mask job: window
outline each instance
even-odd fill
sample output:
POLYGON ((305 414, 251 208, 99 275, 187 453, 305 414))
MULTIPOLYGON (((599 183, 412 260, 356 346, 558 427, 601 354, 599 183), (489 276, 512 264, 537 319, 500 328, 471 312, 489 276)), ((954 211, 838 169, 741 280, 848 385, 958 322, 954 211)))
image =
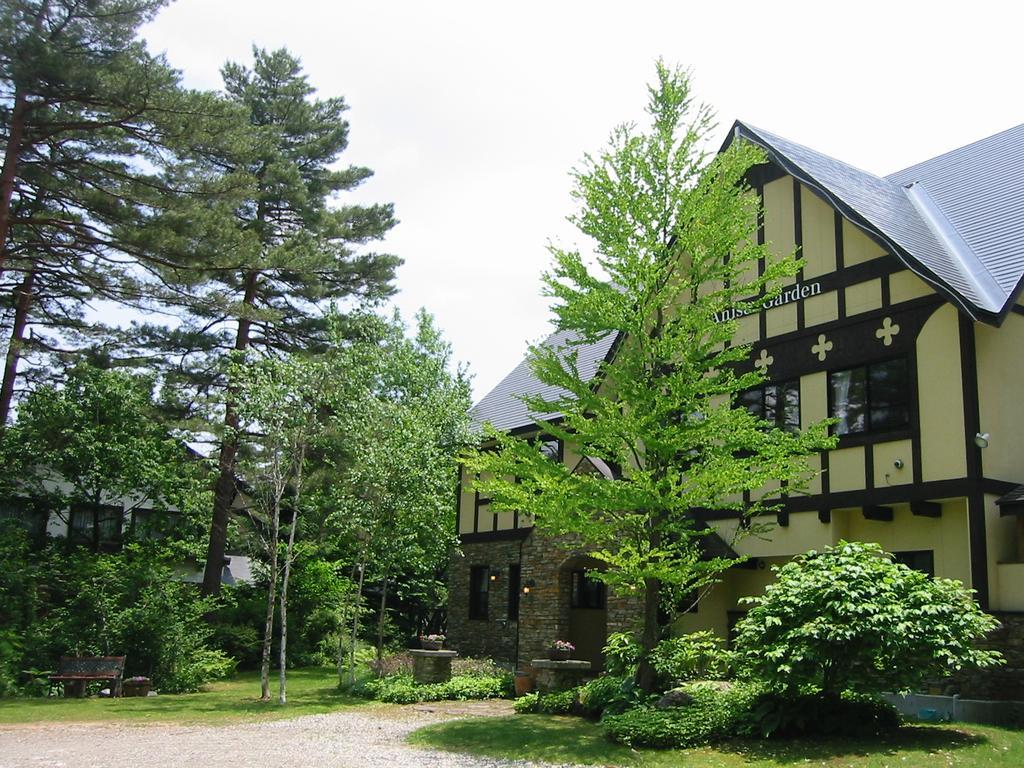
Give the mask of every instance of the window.
POLYGON ((571 608, 600 609, 606 607, 606 591, 604 582, 588 577, 586 570, 572 571, 572 585, 571 608))
POLYGON ((519 617, 519 612, 521 581, 521 567, 517 564, 510 564, 508 571, 508 600, 507 619, 510 621, 517 621, 519 617))
POLYGON ((739 403, 757 417, 773 424, 779 428, 791 431, 800 430, 800 392, 798 379, 781 383, 768 384, 742 392, 739 396, 739 403))
POLYGON ((8 521, 22 528, 33 541, 40 542, 45 538, 48 515, 45 511, 33 508, 30 503, 25 500, 10 501, 0 502, 0 524, 8 521))
POLYGON ((489 566, 472 566, 470 573, 469 619, 488 619, 489 575, 489 566))
POLYGON ((934 577, 934 554, 932 550, 920 550, 916 551, 893 552, 895 562, 905 565, 910 568, 934 577))
POLYGON ((70 534, 71 542, 79 544, 84 544, 97 548, 119 543, 121 539, 121 533, 124 511, 119 507, 101 505, 77 507, 71 511, 70 534))
POLYGON ((910 422, 910 391, 907 360, 897 359, 829 374, 831 416, 837 420, 834 429, 835 434, 841 435, 888 431, 907 427, 910 422))
POLYGON ((137 541, 161 540, 166 538, 180 525, 180 514, 146 509, 139 509, 132 512, 131 531, 131 536, 137 541))

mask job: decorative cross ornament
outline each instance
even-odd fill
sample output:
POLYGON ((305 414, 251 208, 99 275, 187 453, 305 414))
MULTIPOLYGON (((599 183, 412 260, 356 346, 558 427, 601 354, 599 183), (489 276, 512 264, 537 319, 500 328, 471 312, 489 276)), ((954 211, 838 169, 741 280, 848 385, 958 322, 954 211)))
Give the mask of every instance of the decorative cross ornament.
POLYGON ((885 317, 882 323, 882 327, 875 331, 875 336, 883 341, 884 346, 891 346, 894 336, 900 332, 900 326, 893 323, 891 317, 885 317))
POLYGON ((754 361, 754 366, 759 369, 761 373, 767 373, 769 367, 774 361, 774 357, 768 354, 767 349, 762 349, 759 358, 754 361))
POLYGON ((811 347, 811 353, 817 355, 819 361, 825 361, 827 353, 833 349, 833 342, 828 340, 827 339, 825 334, 820 334, 817 339, 817 343, 811 347))

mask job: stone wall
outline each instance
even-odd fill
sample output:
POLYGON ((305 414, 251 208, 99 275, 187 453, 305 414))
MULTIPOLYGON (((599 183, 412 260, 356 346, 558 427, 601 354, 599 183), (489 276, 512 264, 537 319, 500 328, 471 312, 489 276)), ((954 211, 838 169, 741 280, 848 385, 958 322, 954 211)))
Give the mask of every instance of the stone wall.
POLYGON ((1024 701, 1024 613, 1012 613, 994 612, 994 616, 1001 622, 1001 627, 989 635, 982 646, 1000 651, 1006 659, 1006 664, 985 670, 972 669, 958 675, 953 680, 949 690, 965 698, 1010 701, 1024 701))
POLYGON ((511 663, 515 660, 516 650, 517 622, 508 619, 508 589, 509 565, 520 563, 520 543, 518 539, 497 541, 466 543, 462 545, 462 552, 453 555, 449 569, 449 592, 446 648, 458 651, 461 657, 488 658, 511 663), (497 578, 490 586, 488 600, 488 615, 486 619, 469 619, 469 604, 470 571, 473 566, 488 566, 497 578))
MULTIPOLYGON (((547 648, 553 639, 568 639, 571 583, 571 569, 592 564, 578 544, 568 539, 543 536, 530 531, 526 539, 463 543, 461 556, 453 557, 449 575, 448 639, 445 647, 459 651, 461 656, 489 657, 504 661, 515 661, 521 669, 533 659, 545 657, 547 648), (487 565, 499 578, 491 585, 487 620, 469 618, 469 589, 471 567, 487 565), (530 594, 520 594, 519 622, 508 619, 508 565, 521 564, 521 585, 530 585, 530 594)), ((640 617, 641 607, 637 598, 618 596, 609 591, 607 605, 607 631, 611 633, 626 630, 640 617)))

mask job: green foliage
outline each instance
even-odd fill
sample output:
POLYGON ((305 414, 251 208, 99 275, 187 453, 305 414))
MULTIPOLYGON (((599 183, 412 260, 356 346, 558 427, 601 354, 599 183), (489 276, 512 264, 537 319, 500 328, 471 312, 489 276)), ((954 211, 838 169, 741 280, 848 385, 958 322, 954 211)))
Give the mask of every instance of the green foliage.
POLYGON ((540 694, 535 692, 525 694, 514 701, 513 705, 514 711, 518 714, 533 714, 538 712, 539 700, 540 694))
POLYGON ((642 649, 635 635, 630 632, 616 632, 608 635, 603 651, 605 658, 605 670, 608 675, 616 676, 631 675, 635 673, 638 664, 642 653, 642 649))
POLYGON ((4 568, 0 570, 0 598, 10 596, 10 602, 0 599, 0 617, 5 621, 6 656, 1 659, 8 683, 15 671, 26 669, 54 669, 61 655, 126 655, 126 675, 148 675, 161 692, 193 691, 206 682, 232 673, 235 661, 210 645, 211 629, 203 618, 214 604, 199 597, 194 587, 177 580, 168 562, 169 554, 155 546, 131 545, 119 554, 97 554, 78 548, 69 551, 58 541, 40 550, 4 545, 4 568), (21 581, 27 577, 42 588, 27 589, 21 581))
POLYGON ((638 691, 631 675, 627 676, 615 676, 604 674, 588 682, 579 689, 579 703, 584 712, 589 716, 597 718, 606 713, 615 714, 620 713, 637 702, 638 691))
POLYGON ((733 662, 733 654, 726 649, 723 641, 711 631, 700 631, 662 640, 655 647, 651 655, 651 663, 663 687, 671 687, 685 681, 704 679, 722 680, 730 676, 733 662))
POLYGON ((84 507, 128 499, 137 507, 164 509, 173 505, 179 515, 175 533, 180 537, 192 530, 186 514, 197 506, 207 479, 204 465, 189 454, 183 444, 172 438, 159 418, 151 396, 153 379, 115 370, 106 370, 82 365, 71 371, 63 387, 44 386, 32 392, 20 407, 17 423, 0 434, 0 457, 6 469, 0 481, 0 491, 6 498, 26 497, 45 509, 63 512, 73 506, 84 507))
MULTIPOLYGON (((543 279, 558 329, 572 332, 563 344, 532 346, 528 362, 549 395, 523 398, 532 413, 560 413, 559 422, 537 421, 538 430, 574 446, 574 452, 621 469, 621 478, 582 471, 546 456, 527 440, 491 429, 484 433, 489 444, 467 457, 466 466, 480 478, 474 488, 491 499, 493 509, 528 512, 546 534, 578 536, 593 556, 608 566, 597 577, 624 591, 642 592, 649 606, 658 606, 663 585, 676 594, 708 586, 732 563, 724 558, 702 559, 698 542, 709 530, 692 516, 692 509, 716 509, 754 516, 773 507, 763 488, 780 480, 791 489, 804 488, 811 474, 805 457, 833 443, 822 423, 795 434, 758 419, 736 401, 739 394, 764 380, 761 372, 737 373, 750 355, 749 345, 732 345, 735 321, 719 322, 720 313, 735 309, 740 316, 759 311, 761 290, 769 300, 777 295, 779 282, 800 268, 794 258, 774 259, 755 237, 758 201, 744 181, 748 170, 765 159, 756 147, 738 140, 711 160, 702 149, 714 126, 710 109, 694 104, 687 73, 658 64, 658 82, 649 88, 650 127, 642 133, 629 124, 614 130, 609 149, 586 159, 573 176, 580 209, 571 221, 595 244, 596 269, 581 252, 551 247, 554 265, 543 279), (598 368, 599 387, 578 365, 578 347, 612 336, 616 339, 614 359, 598 368)), ((651 652, 659 634, 654 610, 645 610, 646 623, 640 638, 645 652, 651 652)), ((642 657, 638 680, 649 689, 653 674, 642 657)))
POLYGON ((807 552, 776 570, 776 580, 767 587, 763 596, 746 599, 753 607, 737 625, 736 648, 746 671, 774 690, 790 695, 819 692, 835 697, 844 692, 870 694, 885 691, 906 692, 931 678, 949 675, 967 666, 989 667, 1002 662, 1000 653, 975 647, 975 643, 998 625, 997 620, 981 611, 970 592, 958 581, 932 577, 894 562, 877 544, 843 541, 820 552, 807 552))
POLYGON ((603 730, 611 740, 635 747, 670 748, 690 747, 728 739, 742 732, 749 717, 751 705, 757 694, 757 688, 739 684, 726 691, 692 682, 684 688, 693 700, 685 706, 666 709, 658 709, 648 706, 637 707, 616 715, 608 715, 602 721, 603 730))
POLYGON ((742 733, 746 735, 789 737, 823 736, 832 737, 858 737, 877 736, 893 732, 899 727, 900 717, 894 706, 875 697, 846 694, 842 696, 792 695, 773 692, 762 692, 753 702, 750 708, 750 716, 742 733))
POLYGON ((575 713, 579 708, 579 698, 583 687, 577 687, 562 691, 544 694, 536 693, 529 693, 515 700, 514 709, 517 714, 532 714, 537 713, 555 715, 565 715, 575 713))
POLYGON ((510 697, 512 689, 512 678, 507 673, 495 676, 465 675, 453 675, 449 682, 432 684, 416 685, 411 675, 402 673, 388 677, 368 679, 359 685, 352 691, 358 695, 388 703, 404 704, 428 701, 449 700, 466 700, 510 697))

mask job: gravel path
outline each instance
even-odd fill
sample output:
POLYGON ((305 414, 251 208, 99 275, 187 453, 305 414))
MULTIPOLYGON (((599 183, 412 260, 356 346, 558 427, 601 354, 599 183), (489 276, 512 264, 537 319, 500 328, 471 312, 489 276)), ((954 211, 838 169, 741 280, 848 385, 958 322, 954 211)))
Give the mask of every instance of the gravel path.
POLYGON ((457 717, 504 714, 504 709, 464 704, 460 706, 427 706, 344 711, 277 721, 219 726, 194 726, 142 724, 40 724, 0 727, 0 768, 89 768, 114 765, 144 768, 250 768, 400 768, 407 765, 446 768, 526 768, 534 763, 488 759, 415 748, 404 743, 407 733, 425 725, 457 717))

